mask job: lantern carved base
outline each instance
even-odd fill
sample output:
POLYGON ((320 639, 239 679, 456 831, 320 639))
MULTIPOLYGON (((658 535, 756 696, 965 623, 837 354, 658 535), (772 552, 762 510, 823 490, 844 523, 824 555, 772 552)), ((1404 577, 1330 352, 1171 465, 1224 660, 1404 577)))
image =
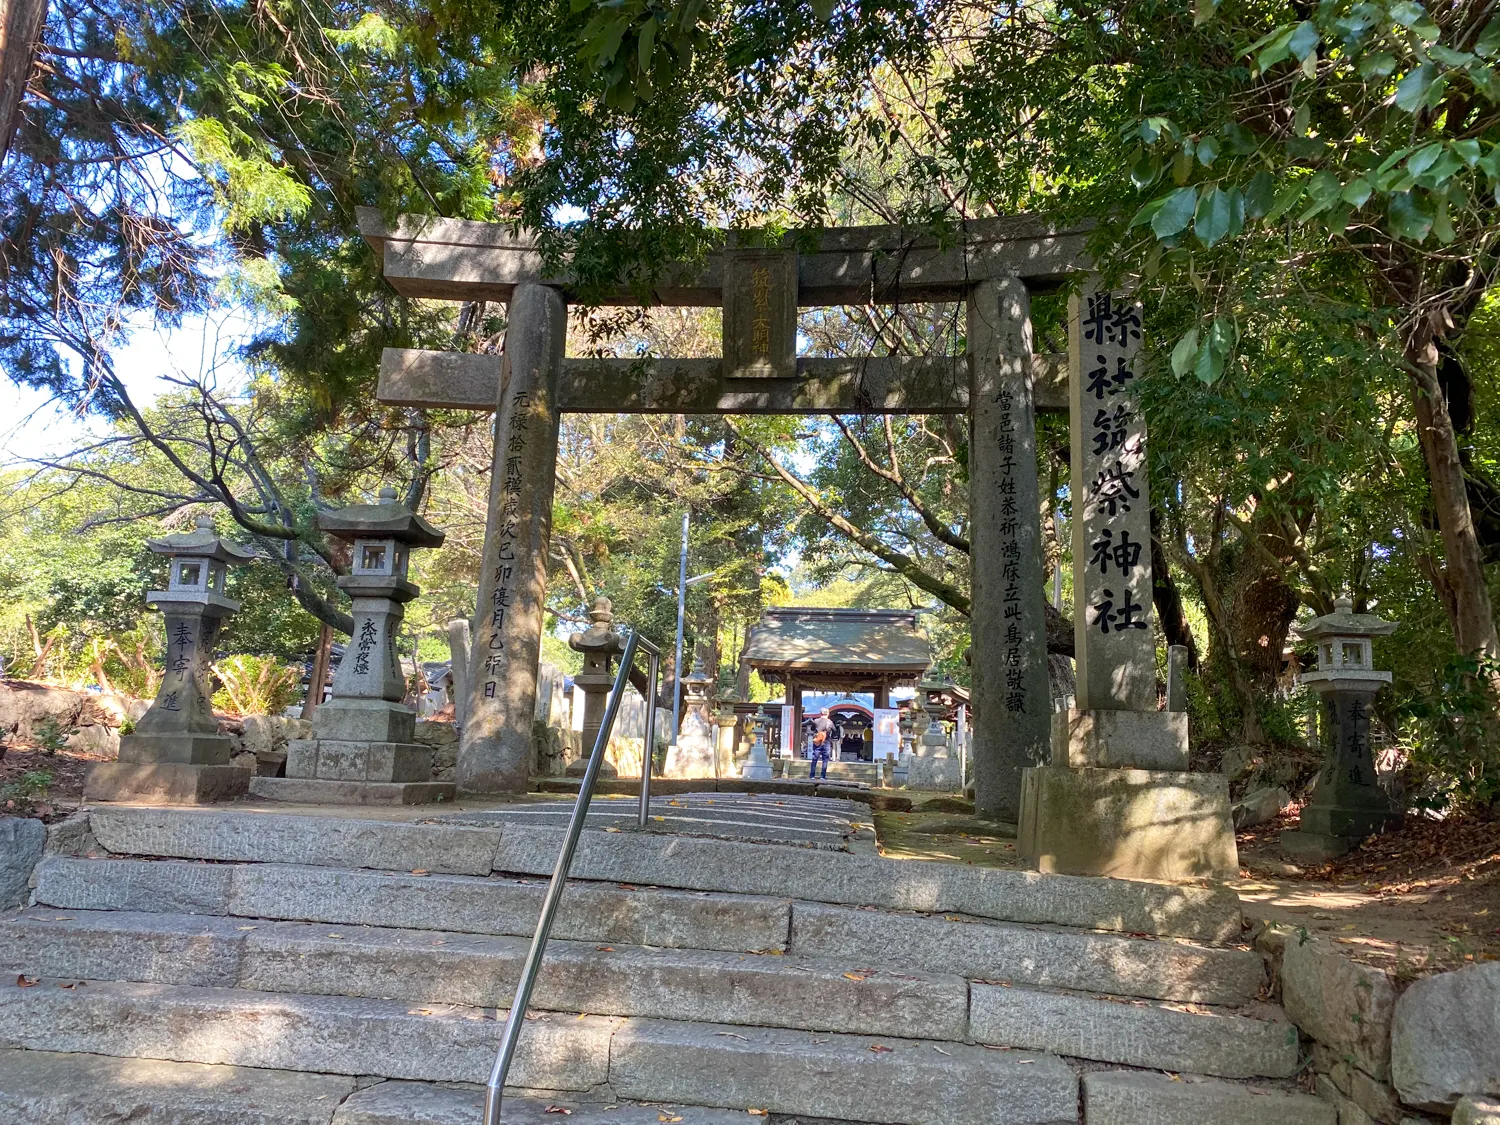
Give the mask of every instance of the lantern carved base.
POLYGON ((392 782, 344 781, 329 779, 281 777, 256 777, 251 780, 249 793, 262 799, 305 804, 395 805, 416 805, 455 800, 457 787, 452 782, 392 782))
POLYGON ((252 771, 226 764, 198 764, 168 761, 119 761, 100 763, 91 768, 88 776, 84 795, 86 801, 119 801, 174 804, 206 804, 234 799, 247 793, 252 771))

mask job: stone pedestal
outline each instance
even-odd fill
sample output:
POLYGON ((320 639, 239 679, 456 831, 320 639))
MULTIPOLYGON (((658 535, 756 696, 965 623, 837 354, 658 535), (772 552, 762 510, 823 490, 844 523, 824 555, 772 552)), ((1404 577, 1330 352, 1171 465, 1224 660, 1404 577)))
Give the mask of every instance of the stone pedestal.
POLYGON ((677 779, 704 779, 717 777, 715 761, 716 737, 709 713, 709 689, 712 683, 699 661, 683 681, 686 708, 680 729, 666 755, 663 777, 677 779))
POLYGON ((210 665, 223 620, 239 608, 239 603, 224 596, 224 571, 227 564, 248 561, 254 555, 217 537, 210 518, 201 516, 196 530, 148 542, 152 551, 172 559, 167 591, 149 591, 146 602, 163 613, 166 620, 165 674, 155 699, 132 733, 121 738, 118 761, 92 766, 83 793, 88 801, 138 801, 197 805, 230 799, 246 793, 253 771, 230 766, 231 739, 219 733, 210 700, 210 665))
POLYGON ((1188 773, 1187 715, 1180 711, 1157 712, 1154 644, 1151 627, 1152 585, 1146 433, 1137 387, 1136 359, 1141 339, 1141 306, 1128 297, 1093 288, 1070 299, 1070 378, 1077 709, 1052 717, 1051 765, 1025 770, 1018 836, 1019 853, 1039 871, 1152 879, 1232 878, 1238 870, 1227 782, 1223 775, 1188 773))
POLYGON ((1026 770, 1017 849, 1039 872, 1151 879, 1231 879, 1238 874, 1237 854, 1229 808, 1227 780, 1222 775, 1133 769, 1039 767, 1026 770))
MULTIPOLYGON (((961 761, 951 754, 945 732, 936 720, 926 721, 925 729, 917 741, 917 753, 910 759, 906 777, 906 787, 913 790, 951 792, 960 792, 964 787, 961 761)), ((922 724, 927 717, 925 709, 919 709, 915 715, 914 726, 922 724)))
POLYGON ((1081 711, 1073 709, 1052 715, 1052 748, 1050 764, 1059 767, 1135 768, 1153 770, 1186 771, 1189 763, 1188 721, 1185 712, 1081 711))
POLYGON ((408 549, 441 545, 444 536, 399 503, 393 489, 384 489, 376 505, 359 505, 319 516, 320 527, 332 536, 354 543, 352 574, 338 578, 338 586, 351 597, 354 622, 352 637, 333 680, 331 698, 314 711, 311 739, 290 740, 284 778, 255 778, 250 792, 268 799, 314 803, 365 804, 414 804, 454 799, 455 785, 432 781, 433 748, 415 741, 416 712, 402 703, 405 685, 394 640, 406 606, 420 591, 404 577, 408 549))

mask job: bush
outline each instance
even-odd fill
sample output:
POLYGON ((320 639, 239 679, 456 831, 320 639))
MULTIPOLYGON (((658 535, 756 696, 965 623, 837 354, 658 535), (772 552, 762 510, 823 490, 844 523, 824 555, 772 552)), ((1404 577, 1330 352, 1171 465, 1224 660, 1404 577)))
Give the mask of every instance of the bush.
POLYGON ((1500 809, 1500 705, 1491 686, 1500 670, 1500 663, 1489 657, 1479 658, 1456 656, 1446 664, 1441 681, 1436 688, 1407 702, 1401 709, 1403 741, 1410 743, 1409 780, 1414 806, 1486 815, 1500 809))
POLYGON ((49 789, 54 779, 52 774, 46 771, 29 771, 22 774, 16 781, 0 786, 0 809, 18 815, 28 815, 49 812, 50 808, 45 804, 49 789))
POLYGON ((213 669, 222 686, 213 696, 213 705, 219 709, 242 715, 277 715, 299 699, 302 668, 283 664, 273 658, 241 654, 228 657, 214 664, 213 669))
POLYGON ((34 725, 33 730, 33 738, 46 756, 55 755, 58 751, 66 748, 70 737, 77 732, 78 727, 66 725, 54 716, 49 716, 34 725))

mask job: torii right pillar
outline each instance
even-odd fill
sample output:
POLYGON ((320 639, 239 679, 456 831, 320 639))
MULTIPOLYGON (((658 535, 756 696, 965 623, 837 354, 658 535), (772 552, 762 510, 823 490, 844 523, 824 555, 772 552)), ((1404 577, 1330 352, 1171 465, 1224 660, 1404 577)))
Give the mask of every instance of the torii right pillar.
POLYGON ((1076 709, 1052 716, 1051 763, 1023 770, 1018 851, 1042 872, 1154 879, 1232 878, 1239 872, 1226 777, 1218 773, 1189 773, 1187 714, 1157 709, 1155 645, 1151 626, 1152 592, 1147 436, 1137 383, 1142 321, 1141 304, 1128 294, 1112 293, 1093 284, 1069 299, 1069 371, 1075 644, 1077 667, 1076 709))

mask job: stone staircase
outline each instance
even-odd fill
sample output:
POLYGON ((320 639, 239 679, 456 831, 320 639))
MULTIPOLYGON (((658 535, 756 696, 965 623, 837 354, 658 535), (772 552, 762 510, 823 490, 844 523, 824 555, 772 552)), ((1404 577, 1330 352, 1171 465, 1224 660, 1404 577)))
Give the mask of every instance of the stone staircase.
MULTIPOLYGON (((1265 963, 1241 945, 1238 901, 1228 890, 1056 876, 877 857, 856 822, 862 807, 832 800, 718 796, 716 808, 661 800, 647 833, 621 826, 605 801, 583 836, 512 1072, 505 1120, 719 1125, 752 1114, 898 1125, 1251 1125, 1334 1125, 1333 1107, 1292 1088, 1299 1065, 1297 1031, 1263 995, 1265 963), (848 827, 841 847, 805 843, 832 808, 848 827)), ((379 821, 356 812, 302 816, 254 809, 94 808, 72 844, 39 864, 33 905, 0 919, 0 1122, 77 1125, 111 1122, 479 1125, 480 1094, 562 835, 555 808, 521 807, 379 821)))

